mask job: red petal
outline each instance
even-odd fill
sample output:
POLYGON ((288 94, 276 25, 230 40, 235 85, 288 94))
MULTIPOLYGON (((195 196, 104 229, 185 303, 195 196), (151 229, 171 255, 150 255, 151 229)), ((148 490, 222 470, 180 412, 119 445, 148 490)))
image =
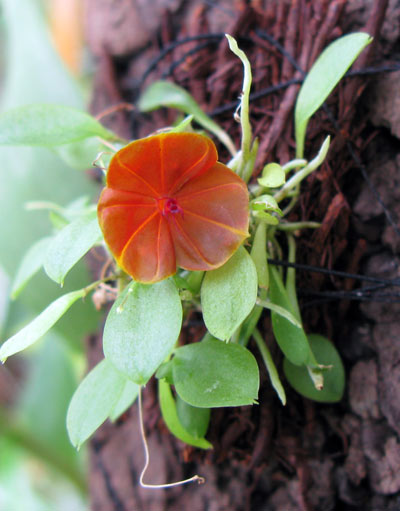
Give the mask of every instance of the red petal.
POLYGON ((158 209, 154 199, 129 192, 123 192, 119 190, 114 190, 109 188, 105 188, 100 197, 98 205, 98 213, 99 223, 104 235, 105 240, 114 255, 118 258, 126 244, 132 236, 150 216, 154 214, 158 209))
POLYGON ((217 153, 213 142, 205 136, 188 133, 165 133, 134 141, 122 149, 112 158, 107 176, 107 186, 113 188, 132 191, 155 197, 171 195, 193 176, 210 168, 217 161, 217 153))
POLYGON ((127 244, 117 262, 122 268, 138 282, 149 283, 158 282, 176 273, 176 264, 175 253, 168 224, 163 216, 159 213, 155 213, 135 234, 127 244))
POLYGON ((161 159, 160 146, 158 137, 151 137, 132 142, 117 152, 111 160, 107 175, 107 187, 128 191, 131 191, 154 197, 159 196, 161 192, 160 177, 161 159))
POLYGON ((206 136, 190 133, 178 133, 174 134, 164 134, 160 140, 162 149, 163 161, 165 167, 162 169, 163 175, 164 190, 166 195, 173 196, 183 185, 194 177, 206 171, 216 163, 218 155, 214 143, 206 136))
POLYGON ((175 248, 178 266, 190 270, 207 270, 221 266, 233 253, 248 235, 248 224, 249 220, 247 187, 241 179, 223 164, 216 163, 209 171, 191 180, 183 187, 175 197, 179 206, 183 209, 183 214, 168 216, 175 248))

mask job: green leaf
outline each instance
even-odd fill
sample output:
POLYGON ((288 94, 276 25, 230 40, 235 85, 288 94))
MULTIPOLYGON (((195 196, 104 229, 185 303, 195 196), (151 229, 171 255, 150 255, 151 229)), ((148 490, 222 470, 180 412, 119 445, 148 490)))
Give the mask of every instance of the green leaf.
POLYGON ((250 208, 255 211, 260 210, 270 211, 275 212, 282 216, 283 213, 279 207, 277 202, 273 196, 267 194, 261 195, 257 197, 250 202, 250 208))
POLYGON ((270 163, 265 166, 262 173, 262 177, 258 179, 258 183, 262 186, 268 188, 276 188, 282 186, 285 182, 285 172, 283 168, 279 164, 275 163, 270 163))
POLYGON ((177 394, 176 401, 178 418, 185 429, 192 435, 197 438, 203 438, 207 432, 209 424, 211 412, 209 408, 202 408, 194 407, 183 401, 177 394))
POLYGON ((46 251, 52 238, 51 237, 47 237, 41 239, 32 245, 24 257, 19 267, 12 286, 11 293, 12 300, 13 299, 17 298, 20 293, 29 281, 40 269, 43 265, 46 251))
POLYGON ((116 301, 111 309, 106 321, 103 338, 103 347, 105 355, 119 370, 138 384, 145 384, 164 360, 170 354, 179 335, 182 321, 182 308, 178 291, 172 280, 168 279, 152 285, 145 285, 133 282, 124 291, 116 301))
POLYGON ((257 271, 258 281, 258 286, 264 289, 268 289, 269 285, 269 277, 267 256, 266 247, 267 240, 266 237, 266 223, 261 222, 257 227, 254 237, 253 243, 251 251, 251 256, 255 265, 257 271))
POLYGON ((97 212, 95 211, 74 220, 60 231, 51 242, 48 248, 45 259, 44 268, 49 277, 59 284, 63 285, 65 277, 68 272, 102 237, 97 218, 97 212))
POLYGON ((257 304, 277 314, 286 319, 295 326, 302 329, 301 323, 296 317, 293 313, 289 312, 287 309, 269 301, 258 299, 257 304))
POLYGON ((225 343, 215 339, 210 339, 178 348, 173 359, 173 378, 177 393, 184 401, 193 406, 203 408, 250 405, 256 402, 259 385, 259 373, 257 363, 251 352, 239 344, 225 343))
POLYGON ((73 304, 77 300, 85 295, 85 289, 71 292, 60 297, 52 303, 31 322, 16 334, 6 341, 0 348, 0 359, 3 363, 10 356, 23 350, 30 346, 42 337, 58 320, 73 304))
POLYGON ((210 333, 221 340, 228 340, 233 333, 249 314, 254 306, 257 296, 257 271, 253 261, 248 253, 242 246, 233 255, 221 268, 207 272, 204 278, 201 289, 201 301, 204 321, 210 333))
POLYGON ((173 397, 170 386, 165 380, 159 380, 158 384, 159 392, 159 401, 163 418, 167 426, 171 433, 184 442, 188 444, 199 448, 206 449, 212 448, 212 444, 210 443, 204 438, 195 437, 185 430, 180 421, 177 413, 176 404, 173 397))
POLYGON ((173 364, 171 358, 167 361, 162 363, 157 370, 155 376, 158 379, 165 379, 168 383, 173 384, 172 366, 173 364))
POLYGON ((341 400, 344 392, 345 382, 345 374, 343 365, 339 355, 334 345, 326 338, 320 335, 314 334, 309 334, 308 339, 312 350, 319 363, 333 368, 323 371, 324 380, 324 386, 322 390, 317 390, 314 385, 310 377, 307 367, 303 366, 299 367, 292 364, 289 360, 285 359, 283 366, 284 372, 288 381, 293 388, 302 395, 315 401, 322 402, 337 402, 341 400))
POLYGON ((78 449, 96 430, 109 416, 119 399, 125 386, 126 378, 122 375, 106 360, 102 360, 84 378, 75 392, 70 403, 67 414, 67 429, 72 444, 78 449))
POLYGON ((271 225, 275 226, 279 224, 279 219, 275 216, 271 214, 264 211, 257 210, 252 213, 255 218, 259 219, 267 225, 271 225))
POLYGON ((189 131, 193 131, 191 126, 192 120, 193 122, 194 116, 192 115, 188 115, 183 119, 172 127, 169 131, 171 133, 179 133, 189 131))
POLYGON ((279 375, 273 360, 270 352, 265 342, 257 328, 255 328, 253 334, 254 338, 259 349, 271 381, 271 383, 283 405, 287 404, 286 403, 286 396, 285 391, 279 377, 279 375))
MULTIPOLYGON (((272 326, 275 338, 280 348, 284 354, 293 364, 298 365, 305 364, 309 360, 310 354, 310 349, 306 335, 303 328, 297 326, 283 316, 281 312, 279 313, 272 311, 271 314, 272 326)), ((277 270, 271 265, 269 265, 270 277, 270 296, 271 302, 288 311, 291 315, 295 317, 295 312, 290 301, 289 297, 277 270)))
POLYGON ((94 210, 94 207, 89 205, 89 196, 82 196, 77 198, 76 198, 65 207, 52 201, 40 200, 42 201, 28 201, 24 206, 27 211, 49 211, 49 215, 53 213, 58 215, 60 221, 56 221, 62 226, 55 228, 61 229, 69 223, 78 218, 90 213, 94 210))
POLYGON ((252 76, 251 65, 244 51, 239 48, 236 40, 230 34, 225 34, 230 49, 241 61, 243 65, 243 81, 242 90, 240 96, 240 103, 236 112, 240 119, 242 136, 241 144, 240 161, 236 170, 239 176, 243 178, 246 184, 251 177, 258 149, 258 143, 255 143, 252 148, 252 129, 249 117, 249 106, 250 92, 252 80, 252 76), (255 152, 252 154, 252 149, 255 152))
POLYGON ((102 152, 111 152, 109 148, 102 144, 97 137, 93 137, 75 142, 54 147, 54 149, 63 161, 70 167, 77 170, 84 170, 90 168, 98 155, 102 152))
POLYGON ((192 115, 195 121, 216 136, 228 149, 233 156, 237 151, 230 137, 224 132, 220 126, 211 119, 208 115, 204 113, 200 106, 186 90, 175 84, 167 81, 157 81, 150 85, 145 91, 140 98, 138 104, 140 111, 145 112, 153 111, 162 107, 166 107, 175 108, 187 114, 192 115))
POLYGON ((140 386, 133 382, 127 379, 125 382, 125 385, 121 395, 118 401, 113 408, 109 415, 110 420, 114 422, 131 406, 136 399, 139 392, 140 386))
POLYGON ((9 110, 0 115, 0 145, 15 145, 42 146, 49 147, 72 143, 77 141, 96 136, 108 139, 116 138, 113 134, 107 130, 96 120, 88 114, 74 108, 61 105, 49 104, 31 104, 9 110))
POLYGON ((297 158, 302 158, 304 149, 304 143, 306 130, 309 119, 323 103, 358 56, 361 52, 373 39, 366 33, 354 33, 342 37, 330 44, 321 54, 315 62, 307 75, 299 92, 295 108, 295 130, 297 149, 297 158))

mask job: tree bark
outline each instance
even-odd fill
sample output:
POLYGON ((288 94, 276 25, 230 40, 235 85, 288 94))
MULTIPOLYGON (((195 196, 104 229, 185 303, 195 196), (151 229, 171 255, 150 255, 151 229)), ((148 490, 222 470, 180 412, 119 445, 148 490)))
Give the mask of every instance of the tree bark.
MULTIPOLYGON (((396 439, 398 408, 386 398, 382 408, 377 397, 370 402, 363 401, 360 380, 378 393, 393 389, 381 374, 394 364, 379 349, 377 338, 386 334, 363 317, 356 323, 353 319, 354 310, 347 301, 338 305, 322 305, 305 311, 306 326, 331 337, 343 354, 351 376, 349 393, 341 404, 335 406, 319 405, 302 398, 288 388, 288 405, 283 409, 272 391, 268 378, 260 363, 262 379, 258 406, 213 410, 208 438, 214 445, 213 452, 203 452, 184 445, 167 431, 159 412, 155 382, 151 381, 144 391, 144 418, 150 453, 150 463, 144 482, 156 484, 171 482, 198 474, 207 480, 203 485, 192 484, 164 490, 143 489, 138 484, 144 458, 136 404, 115 424, 107 423, 96 433, 90 447, 90 480, 91 508, 95 511, 143 511, 189 510, 196 511, 255 510, 278 511, 346 509, 394 509, 400 485, 396 477, 386 481, 384 472, 400 468, 400 449, 396 439), (363 328, 368 328, 373 340, 356 335, 363 328), (383 451, 378 448, 378 439, 384 446, 383 451), (365 361, 360 367, 357 356, 365 361)), ((86 0, 86 35, 97 63, 91 107, 94 114, 123 102, 134 104, 146 86, 157 79, 168 78, 188 89, 207 112, 219 111, 217 119, 238 142, 239 132, 232 115, 242 84, 242 65, 229 51, 222 33, 227 32, 238 38, 252 63, 254 79, 252 92, 260 95, 250 104, 254 134, 260 138, 260 155, 257 171, 268 161, 288 161, 293 155, 292 121, 294 104, 299 85, 286 83, 302 77, 325 46, 343 33, 361 29, 368 23, 369 30, 376 34, 375 52, 389 51, 396 38, 387 36, 391 16, 396 14, 395 7, 388 8, 386 2, 347 2, 343 0, 313 2, 309 0, 234 2, 224 0, 213 2, 174 0, 86 0), (274 94, 264 90, 277 85, 274 94), (185 38, 185 44, 175 44, 185 38)), ((345 175, 356 163, 345 149, 347 140, 359 147, 362 133, 368 121, 366 116, 356 118, 355 98, 360 97, 367 81, 345 81, 327 102, 341 129, 331 125, 327 115, 319 112, 309 128, 307 154, 315 154, 327 132, 335 132, 329 162, 311 179, 295 213, 299 219, 323 219, 320 231, 299 240, 299 261, 333 268, 336 262, 353 273, 359 270, 358 262, 365 254, 370 240, 361 229, 356 235, 364 241, 354 244, 350 224, 351 205, 345 175), (352 104, 342 102, 351 93, 352 104)), ((144 116, 135 110, 129 113, 122 109, 104 119, 108 125, 127 138, 139 138, 172 123, 175 114, 163 111, 144 116)), ((331 278, 313 274, 300 274, 299 284, 317 292, 336 285, 331 278)), ((204 331, 195 312, 186 322, 183 339, 199 338, 204 331)), ((87 346, 90 365, 102 357, 100 335, 87 346)), ((268 316, 262 321, 264 335, 277 362, 279 357, 271 336, 268 316)), ((389 315, 393 323, 390 339, 400 329, 393 312, 389 315)), ((342 290, 351 291, 355 281, 340 282, 342 290)), ((224 162, 229 157, 221 147, 220 158, 224 162)), ((354 200, 361 187, 361 179, 359 187, 351 192, 354 200)))

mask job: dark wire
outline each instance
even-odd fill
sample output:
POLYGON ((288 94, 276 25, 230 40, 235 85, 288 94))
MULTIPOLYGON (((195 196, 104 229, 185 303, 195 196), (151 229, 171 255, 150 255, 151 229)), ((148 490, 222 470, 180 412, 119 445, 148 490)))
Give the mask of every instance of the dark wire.
POLYGON ((164 79, 172 74, 175 69, 180 65, 185 62, 187 58, 197 53, 210 45, 210 44, 209 40, 208 42, 202 43, 193 48, 185 53, 184 54, 181 58, 173 62, 166 71, 165 70, 161 76, 162 79, 164 79))
POLYGON ((332 276, 369 282, 376 283, 385 287, 390 286, 400 286, 400 278, 388 279, 357 274, 350 273, 342 271, 334 270, 316 266, 298 263, 292 263, 280 260, 272 259, 268 259, 269 264, 277 265, 302 270, 309 272, 314 272, 332 276))
POLYGON ((155 70, 158 64, 170 53, 175 50, 178 46, 192 42, 196 41, 205 40, 220 40, 224 37, 224 33, 213 33, 211 34, 200 34, 196 36, 192 36, 188 37, 175 41, 171 43, 161 50, 159 54, 156 58, 151 61, 148 67, 144 73, 138 85, 139 90, 151 72, 155 70))

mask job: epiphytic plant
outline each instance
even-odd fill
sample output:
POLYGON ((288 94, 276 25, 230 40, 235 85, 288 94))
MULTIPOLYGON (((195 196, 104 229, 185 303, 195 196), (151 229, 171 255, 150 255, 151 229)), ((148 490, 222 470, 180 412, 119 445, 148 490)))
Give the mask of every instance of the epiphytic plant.
MULTIPOLYGON (((186 443, 205 449, 212 447, 205 437, 212 407, 251 405, 257 402, 259 382, 258 364, 246 344, 253 337, 281 402, 286 403, 285 392, 274 363, 257 324, 263 310, 270 310, 274 336, 284 356, 283 370, 289 383, 298 391, 311 399, 333 402, 341 398, 344 387, 344 370, 333 344, 321 335, 306 334, 302 324, 296 295, 295 270, 290 267, 286 273, 268 263, 268 256, 284 257, 276 233, 286 235, 289 263, 295 263, 296 248, 294 232, 304 228, 318 228, 316 222, 291 223, 285 219, 299 197, 300 183, 324 161, 329 147, 329 136, 311 162, 304 159, 304 141, 308 121, 370 40, 368 34, 356 33, 337 40, 323 52, 308 74, 299 93, 295 112, 296 158, 288 162, 266 164, 259 180, 251 180, 259 142, 253 139, 249 117, 250 64, 234 39, 227 35, 231 49, 244 64, 243 92, 240 100, 241 145, 238 151, 228 135, 205 114, 187 92, 172 83, 156 82, 143 95, 138 106, 145 112, 165 105, 183 110, 190 117, 165 132, 126 144, 89 115, 69 108, 52 105, 32 105, 7 112, 0 117, 0 143, 50 146, 59 148, 64 156, 83 140, 97 138, 101 150, 111 149, 114 153, 109 164, 105 185, 97 207, 80 200, 64 208, 51 204, 41 205, 56 213, 55 234, 38 242, 23 261, 12 288, 15 297, 42 266, 50 278, 62 285, 70 269, 94 246, 103 246, 112 253, 100 279, 79 290, 62 295, 30 323, 3 344, 0 350, 1 361, 30 346, 46 333, 73 303, 94 291, 94 298, 114 297, 115 301, 106 319, 103 337, 104 359, 83 379, 70 404, 66 425, 72 442, 77 448, 108 418, 115 420, 136 398, 140 388, 154 375, 158 378, 160 407, 165 421, 171 432, 186 443), (193 307, 201 310, 207 331, 202 341, 181 346, 178 341, 183 317, 193 307), (192 130, 192 120, 213 134, 226 146, 233 158, 225 165, 218 162, 215 146, 209 138, 192 130)), ((103 153, 97 160, 101 162, 107 158, 103 153)))

